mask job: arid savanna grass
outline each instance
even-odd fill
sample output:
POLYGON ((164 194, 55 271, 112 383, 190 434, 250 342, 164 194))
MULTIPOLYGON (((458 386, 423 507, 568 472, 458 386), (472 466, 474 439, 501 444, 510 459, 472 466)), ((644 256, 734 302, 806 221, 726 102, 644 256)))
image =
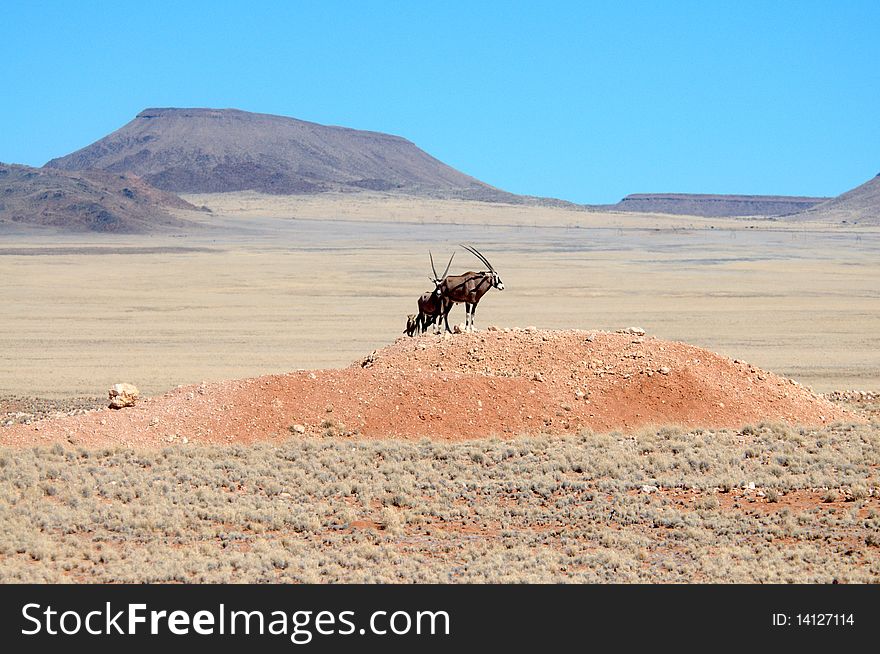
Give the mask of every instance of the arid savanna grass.
POLYGON ((626 435, 616 433, 451 443, 354 440, 340 437, 294 438, 280 445, 205 447, 179 445, 156 451, 62 447, 0 451, 0 582, 436 582, 880 582, 880 424, 867 425, 837 425, 818 430, 758 425, 735 431, 657 429, 626 435))

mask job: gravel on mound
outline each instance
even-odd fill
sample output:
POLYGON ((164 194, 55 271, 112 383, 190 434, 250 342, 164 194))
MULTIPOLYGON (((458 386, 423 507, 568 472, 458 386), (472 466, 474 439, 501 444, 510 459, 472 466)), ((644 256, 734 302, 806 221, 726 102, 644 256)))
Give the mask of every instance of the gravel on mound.
POLYGON ((793 381, 688 344, 655 339, 634 328, 617 332, 491 328, 478 333, 403 338, 344 369, 306 371, 180 387, 160 397, 142 399, 135 407, 117 411, 105 410, 0 429, 0 445, 33 445, 60 441, 78 445, 164 446, 169 444, 280 441, 295 436, 461 440, 497 436, 503 438, 526 434, 575 432, 581 429, 630 431, 652 425, 722 428, 766 421, 816 426, 859 418, 793 381))
POLYGON ((8 395, 0 396, 0 426, 10 426, 14 424, 29 424, 43 419, 82 414, 102 408, 107 406, 107 400, 94 397, 77 397, 57 399, 8 395))

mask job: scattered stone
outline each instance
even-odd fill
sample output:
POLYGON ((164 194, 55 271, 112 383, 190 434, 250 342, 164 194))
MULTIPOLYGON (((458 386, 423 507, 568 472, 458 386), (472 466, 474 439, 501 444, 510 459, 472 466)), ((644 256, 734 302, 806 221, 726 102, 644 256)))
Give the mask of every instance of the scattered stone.
POLYGON ((648 494, 659 491, 659 490, 658 486, 654 485, 642 485, 641 488, 641 492, 648 494))
POLYGON ((544 381, 544 378, 540 372, 537 372, 533 373, 532 378, 533 381, 542 382, 544 381))
POLYGON ((300 424, 294 424, 291 428, 294 433, 300 434, 304 434, 306 430, 304 426, 300 424))
POLYGON ((658 369, 659 374, 668 375, 670 372, 670 368, 666 367, 667 366, 663 366, 658 369))
POLYGON ((836 401, 871 401, 880 400, 880 392, 876 392, 856 390, 845 390, 843 391, 836 391, 825 394, 824 397, 829 400, 836 401))
POLYGON ((129 383, 117 383, 109 389, 109 407, 115 409, 119 409, 133 406, 139 397, 139 391, 136 386, 129 383))
POLYGON ((465 332, 465 327, 464 323, 458 323, 460 324, 455 324, 453 327, 453 332, 456 334, 461 334, 465 332))
POLYGON ((497 326, 493 325, 489 325, 487 328, 487 331, 499 331, 499 329, 497 326))

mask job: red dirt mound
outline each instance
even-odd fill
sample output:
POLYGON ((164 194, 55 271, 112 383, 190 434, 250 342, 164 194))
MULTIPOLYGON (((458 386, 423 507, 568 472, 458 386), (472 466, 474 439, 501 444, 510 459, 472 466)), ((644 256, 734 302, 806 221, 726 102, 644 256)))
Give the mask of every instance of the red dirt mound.
POLYGON ((405 337, 345 369, 305 371, 248 379, 181 387, 163 396, 141 400, 136 407, 115 411, 107 410, 0 429, 0 444, 30 445, 59 441, 85 445, 163 446, 172 443, 221 443, 284 439, 292 434, 415 439, 424 437, 453 440, 532 433, 564 433, 586 427, 595 430, 632 430, 642 426, 669 424, 708 428, 737 427, 766 420, 814 426, 856 417, 790 380, 693 346, 644 336, 637 329, 620 332, 552 331, 531 329, 496 330, 442 337, 427 335, 411 339, 405 337))

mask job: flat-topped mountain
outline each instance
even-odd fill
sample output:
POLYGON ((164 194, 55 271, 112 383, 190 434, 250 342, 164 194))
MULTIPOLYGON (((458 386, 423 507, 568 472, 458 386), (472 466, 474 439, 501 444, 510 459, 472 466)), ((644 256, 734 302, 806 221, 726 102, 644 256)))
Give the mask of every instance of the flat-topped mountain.
POLYGON ((69 231, 84 231, 130 233, 183 226, 183 222, 172 216, 170 209, 197 209, 193 205, 172 194, 153 188, 134 175, 91 171, 75 172, 0 163, 0 225, 43 226, 69 231))
POLYGON ((713 217, 742 216, 778 216, 796 213, 809 209, 829 199, 824 197, 745 195, 684 194, 674 193, 658 193, 656 194, 630 194, 614 206, 607 207, 614 210, 647 213, 657 213, 713 217))
POLYGON ((399 191, 428 196, 494 200, 517 197, 494 188, 454 169, 429 155, 404 138, 382 133, 318 124, 287 117, 247 112, 233 109, 200 109, 163 108, 144 110, 125 126, 81 150, 47 162, 46 167, 68 170, 99 169, 116 173, 134 173, 158 188, 177 193, 208 193, 251 190, 276 194, 295 194, 345 190, 399 191))
POLYGON ((792 218, 807 220, 816 220, 843 223, 856 223, 876 225, 880 224, 880 173, 878 175, 861 185, 836 197, 826 201, 798 214, 792 218))

